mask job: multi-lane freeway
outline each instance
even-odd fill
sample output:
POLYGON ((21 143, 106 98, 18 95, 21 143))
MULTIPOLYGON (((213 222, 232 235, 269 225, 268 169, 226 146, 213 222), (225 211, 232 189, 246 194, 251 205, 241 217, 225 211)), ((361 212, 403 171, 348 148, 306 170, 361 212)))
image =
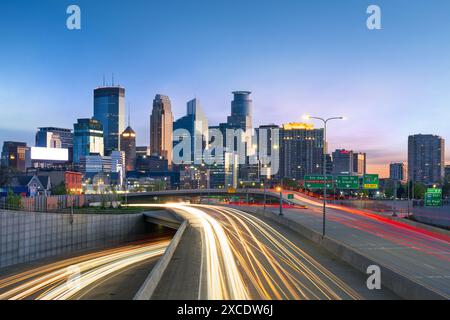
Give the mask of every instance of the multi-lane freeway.
MULTIPOLYGON (((401 274, 418 282, 445 297, 450 298, 450 236, 445 231, 436 232, 422 226, 409 224, 398 219, 394 220, 389 217, 363 210, 337 205, 329 203, 327 207, 327 217, 326 232, 327 236, 355 249, 376 261, 392 269, 401 274)), ((289 191, 285 193, 284 198, 289 193, 294 193, 294 199, 289 201, 299 205, 306 205, 308 209, 284 209, 284 218, 290 221, 298 223, 317 232, 322 232, 322 201, 308 197, 303 194, 289 191)))
MULTIPOLYGON (((11 274, 0 278, 0 300, 7 299, 13 300, 24 299, 47 300, 58 300, 92 298, 109 298, 104 294, 109 288, 105 288, 105 284, 111 283, 112 278, 120 278, 121 274, 137 268, 142 264, 149 265, 161 256, 165 251, 170 241, 172 235, 168 234, 151 238, 144 241, 135 242, 119 247, 77 256, 46 264, 36 267, 27 268, 20 272, 11 274), (96 290, 103 294, 95 293, 96 290)), ((140 282, 132 293, 117 292, 119 298, 131 300, 141 284, 140 282)), ((142 282, 149 270, 138 270, 144 273, 142 282)), ((122 277, 123 282, 129 280, 122 277)))
POLYGON ((169 266, 153 296, 156 299, 182 298, 217 299, 337 299, 398 298, 388 291, 370 292, 366 287, 366 278, 350 266, 342 262, 297 234, 277 225, 271 225, 265 221, 242 211, 231 208, 203 205, 166 204, 165 207, 175 211, 189 221, 190 226, 198 231, 198 237, 192 229, 181 241, 179 253, 175 253, 173 266, 169 266))
MULTIPOLYGON (((369 290, 366 285, 367 276, 340 260, 320 246, 304 238, 289 228, 272 221, 235 208, 207 205, 192 205, 180 203, 150 204, 137 206, 159 207, 171 210, 188 222, 188 226, 175 250, 173 257, 162 275, 152 295, 153 299, 393 299, 400 298, 383 286, 381 290, 369 290)), ((449 293, 450 266, 449 261, 450 252, 448 236, 412 226, 368 212, 329 204, 328 209, 327 235, 361 252, 386 266, 419 282, 444 296, 449 293)), ((111 249, 95 252, 42 265, 36 268, 14 273, 0 278, 0 299, 76 299, 97 297, 105 298, 105 286, 113 277, 115 283, 128 281, 131 269, 140 266, 140 272, 147 276, 157 258, 161 257, 170 241, 170 235, 111 249), (142 263, 154 261, 147 265, 142 263)), ((295 193, 295 203, 308 206, 302 209, 285 209, 283 218, 320 232, 322 214, 320 202, 295 193)))

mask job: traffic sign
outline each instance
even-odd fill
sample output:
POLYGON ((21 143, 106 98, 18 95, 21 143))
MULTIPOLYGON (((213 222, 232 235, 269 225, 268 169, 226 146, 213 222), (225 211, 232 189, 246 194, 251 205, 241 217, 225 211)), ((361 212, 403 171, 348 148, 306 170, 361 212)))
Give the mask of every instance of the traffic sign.
POLYGON ((442 194, 442 189, 436 188, 428 188, 427 191, 427 193, 435 193, 443 195, 442 194))
POLYGON ((366 174, 363 179, 363 188, 366 189, 379 189, 379 175, 377 174, 366 174))
POLYGON ((287 199, 294 199, 294 194, 288 194, 287 197, 287 199))
POLYGON ((330 174, 326 176, 326 181, 324 181, 323 175, 305 175, 304 180, 304 184, 305 188, 312 189, 322 189, 324 188, 324 184, 325 182, 326 186, 327 189, 331 189, 333 186, 333 178, 330 174))
POLYGON ((441 190, 440 194, 439 192, 432 191, 434 192, 428 192, 425 194, 424 203, 425 207, 441 207, 442 205, 442 191, 441 189, 437 189, 437 190, 441 190))
POLYGON ((357 176, 338 176, 337 179, 336 184, 336 188, 339 189, 359 189, 359 177, 357 176))

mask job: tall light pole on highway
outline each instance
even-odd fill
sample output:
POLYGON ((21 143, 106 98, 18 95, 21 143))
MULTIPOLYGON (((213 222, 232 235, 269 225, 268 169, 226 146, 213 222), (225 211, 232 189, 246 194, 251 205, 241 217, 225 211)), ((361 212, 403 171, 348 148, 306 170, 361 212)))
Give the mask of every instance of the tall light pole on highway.
POLYGON ((302 118, 307 121, 313 119, 322 121, 324 125, 323 140, 323 195, 323 228, 322 237, 326 236, 325 235, 326 210, 326 198, 327 194, 326 185, 327 180, 326 177, 326 166, 327 144, 327 123, 332 120, 345 120, 345 117, 339 117, 323 118, 306 115, 302 118))
POLYGON ((279 187, 277 187, 277 192, 278 190, 280 194, 279 211, 279 216, 283 216, 282 210, 283 202, 283 197, 282 193, 283 187, 283 182, 281 177, 281 183, 279 187))

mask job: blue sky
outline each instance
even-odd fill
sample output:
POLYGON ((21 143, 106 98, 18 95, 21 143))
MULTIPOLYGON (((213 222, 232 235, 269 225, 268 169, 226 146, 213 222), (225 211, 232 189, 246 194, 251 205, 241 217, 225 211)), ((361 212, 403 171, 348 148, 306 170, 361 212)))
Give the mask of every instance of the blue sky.
POLYGON ((307 0, 145 0, 116 1, 10 0, 0 2, 0 140, 21 140, 33 144, 36 128, 40 126, 71 127, 77 118, 92 116, 92 90, 102 82, 103 73, 109 78, 114 72, 116 81, 126 88, 126 100, 132 107, 132 125, 138 133, 138 144, 148 144, 149 117, 153 95, 160 93, 170 95, 175 119, 185 114, 185 102, 195 96, 200 99, 212 125, 225 120, 230 111, 231 90, 252 90, 254 103, 254 124, 281 123, 299 120, 304 113, 321 116, 347 115, 349 121, 330 124, 330 148, 346 148, 367 153, 371 170, 384 173, 389 161, 406 160, 407 136, 414 133, 434 133, 450 140, 450 40, 450 0, 421 1, 307 0), (80 5, 82 13, 82 31, 66 30, 66 7, 71 4, 80 5), (369 4, 378 4, 382 11, 382 30, 371 31, 366 28, 366 10, 369 4))

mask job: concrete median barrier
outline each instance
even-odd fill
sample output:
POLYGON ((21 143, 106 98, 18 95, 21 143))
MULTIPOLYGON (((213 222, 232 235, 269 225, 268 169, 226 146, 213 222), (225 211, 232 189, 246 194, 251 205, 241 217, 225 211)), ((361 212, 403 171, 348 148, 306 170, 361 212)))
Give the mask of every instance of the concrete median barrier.
POLYGON ((164 254, 160 259, 147 278, 135 296, 133 300, 150 300, 165 271, 169 264, 184 232, 185 232, 188 222, 184 221, 179 228, 176 233, 170 244, 167 248, 164 254))

